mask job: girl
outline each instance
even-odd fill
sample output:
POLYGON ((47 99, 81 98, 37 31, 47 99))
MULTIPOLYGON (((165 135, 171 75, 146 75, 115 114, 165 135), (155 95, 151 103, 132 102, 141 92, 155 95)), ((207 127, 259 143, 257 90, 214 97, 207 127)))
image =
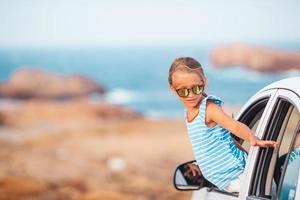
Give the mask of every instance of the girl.
MULTIPOLYGON (((277 143, 274 141, 260 140, 258 137, 254 136, 250 129, 242 123, 232 118, 223 111, 221 107, 223 101, 219 98, 213 95, 208 95, 203 91, 207 83, 207 79, 204 74, 201 64, 191 57, 179 57, 174 60, 169 70, 169 75, 168 80, 171 91, 178 96, 184 107, 184 116, 189 136, 197 163, 204 177, 220 189, 230 192, 239 192, 242 175, 247 159, 247 154, 239 144, 231 137, 230 132, 243 139, 249 141, 251 146, 270 147, 276 148, 277 143)), ((199 168, 195 166, 194 170, 199 168)))

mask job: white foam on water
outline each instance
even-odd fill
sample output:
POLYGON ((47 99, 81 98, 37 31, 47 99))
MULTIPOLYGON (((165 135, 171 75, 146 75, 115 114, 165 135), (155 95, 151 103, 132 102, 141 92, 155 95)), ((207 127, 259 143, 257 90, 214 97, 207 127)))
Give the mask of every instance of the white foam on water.
POLYGON ((115 104, 126 104, 134 102, 136 102, 144 100, 145 97, 140 93, 135 91, 119 88, 115 88, 108 92, 104 95, 104 98, 107 102, 115 104))
POLYGON ((92 102, 103 101, 113 104, 120 104, 125 105, 133 102, 137 102, 141 101, 146 100, 144 95, 141 93, 136 91, 120 88, 115 88, 110 90, 103 95, 95 94, 89 95, 90 99, 92 102))

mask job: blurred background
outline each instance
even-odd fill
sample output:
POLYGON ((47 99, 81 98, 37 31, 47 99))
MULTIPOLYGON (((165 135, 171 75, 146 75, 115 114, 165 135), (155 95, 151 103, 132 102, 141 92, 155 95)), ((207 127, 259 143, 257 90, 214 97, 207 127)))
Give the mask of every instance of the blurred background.
POLYGON ((172 181, 173 172, 178 164, 193 159, 191 147, 187 137, 183 117, 183 108, 177 98, 169 91, 167 78, 170 65, 174 58, 181 56, 190 56, 196 58, 202 65, 208 81, 207 93, 216 95, 225 101, 224 108, 229 115, 237 115, 241 106, 260 89, 268 84, 281 79, 300 75, 300 4, 297 0, 279 1, 252 1, 242 2, 235 0, 225 1, 137 1, 131 0, 125 1, 33 0, 24 1, 20 0, 4 1, 0 2, 0 184, 0 199, 190 199, 191 192, 178 192, 173 188, 172 181))

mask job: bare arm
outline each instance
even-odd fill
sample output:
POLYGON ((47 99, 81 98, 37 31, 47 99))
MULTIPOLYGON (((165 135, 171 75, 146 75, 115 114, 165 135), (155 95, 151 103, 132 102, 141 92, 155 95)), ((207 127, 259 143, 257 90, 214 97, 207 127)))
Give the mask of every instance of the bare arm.
POLYGON ((269 147, 276 147, 277 143, 277 142, 269 140, 261 140, 255 136, 249 128, 244 124, 236 120, 228 115, 223 111, 221 107, 220 107, 214 103, 209 101, 207 101, 207 105, 206 112, 208 117, 212 120, 226 129, 237 136, 247 141, 249 141, 252 146, 269 147))

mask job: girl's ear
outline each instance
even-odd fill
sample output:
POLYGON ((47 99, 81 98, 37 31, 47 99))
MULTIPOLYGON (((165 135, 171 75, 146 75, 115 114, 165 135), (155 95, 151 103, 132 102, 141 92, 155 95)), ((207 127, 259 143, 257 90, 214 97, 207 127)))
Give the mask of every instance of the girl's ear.
POLYGON ((171 85, 169 85, 170 90, 175 94, 173 95, 176 95, 176 91, 174 87, 171 85))
POLYGON ((206 86, 208 82, 207 83, 207 79, 208 78, 204 77, 204 85, 206 86))

